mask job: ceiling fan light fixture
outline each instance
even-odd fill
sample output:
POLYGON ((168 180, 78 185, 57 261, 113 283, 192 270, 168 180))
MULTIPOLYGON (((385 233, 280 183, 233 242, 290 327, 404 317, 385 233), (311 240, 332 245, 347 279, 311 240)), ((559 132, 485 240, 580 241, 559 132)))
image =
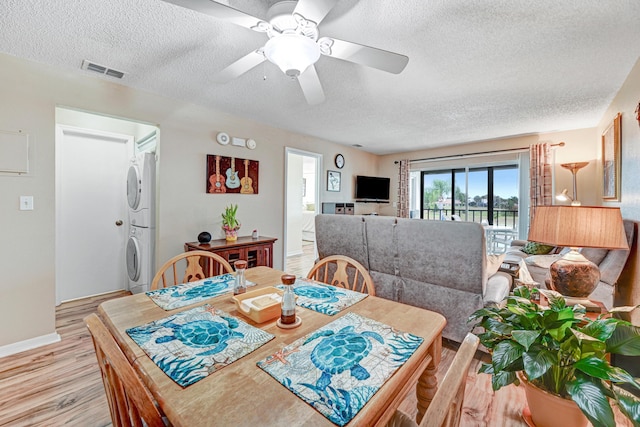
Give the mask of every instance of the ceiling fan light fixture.
POLYGON ((293 34, 284 34, 276 36, 267 41, 264 47, 264 53, 267 59, 276 65, 287 75, 291 77, 296 77, 303 73, 308 67, 318 61, 320 54, 320 49, 315 41, 307 37, 295 33, 293 34))

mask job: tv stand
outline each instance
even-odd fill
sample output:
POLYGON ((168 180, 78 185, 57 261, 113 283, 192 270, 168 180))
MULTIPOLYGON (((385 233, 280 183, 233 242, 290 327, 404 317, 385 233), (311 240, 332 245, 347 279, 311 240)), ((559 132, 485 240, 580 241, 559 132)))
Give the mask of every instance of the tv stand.
POLYGON ((354 215, 354 203, 328 203, 322 202, 322 214, 341 214, 354 215))

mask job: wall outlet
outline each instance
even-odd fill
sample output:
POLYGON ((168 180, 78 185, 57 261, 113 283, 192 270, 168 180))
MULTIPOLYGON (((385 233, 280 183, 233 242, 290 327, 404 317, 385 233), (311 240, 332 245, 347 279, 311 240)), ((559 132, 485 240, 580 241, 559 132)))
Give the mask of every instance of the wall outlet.
POLYGON ((32 210, 34 209, 34 205, 33 196, 20 196, 20 210, 32 210))

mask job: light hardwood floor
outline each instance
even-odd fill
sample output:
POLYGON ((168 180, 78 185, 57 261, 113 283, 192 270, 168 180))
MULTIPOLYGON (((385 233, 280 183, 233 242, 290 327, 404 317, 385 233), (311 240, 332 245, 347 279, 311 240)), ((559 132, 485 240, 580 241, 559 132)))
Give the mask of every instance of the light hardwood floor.
MULTIPOLYGON (((107 299, 121 297, 129 292, 119 292, 65 303, 56 308, 57 330, 62 338, 61 342, 0 359, 0 426, 106 426, 111 425, 106 399, 90 336, 83 322, 83 318, 95 311, 98 305, 107 299)), ((461 426, 492 426, 527 427, 520 416, 525 405, 524 392, 518 387, 510 386, 495 393, 491 390, 490 376, 477 373, 481 358, 487 356, 478 351, 469 371, 461 426)), ((437 376, 440 381, 450 365, 456 350, 455 343, 444 342, 442 359, 437 376)), ((412 392, 402 403, 401 409, 415 416, 416 399, 412 392)), ((617 425, 628 426, 632 424, 621 421, 617 425)))

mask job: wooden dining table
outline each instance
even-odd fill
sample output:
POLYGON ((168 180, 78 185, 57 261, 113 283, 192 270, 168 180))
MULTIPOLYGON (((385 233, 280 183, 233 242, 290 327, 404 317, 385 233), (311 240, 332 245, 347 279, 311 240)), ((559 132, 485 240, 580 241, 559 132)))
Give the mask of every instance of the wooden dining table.
MULTIPOLYGON (((303 322, 296 329, 281 329, 276 324, 277 319, 257 324, 237 310, 230 293, 174 310, 166 311, 158 306, 146 294, 142 293, 103 302, 97 311, 173 426, 317 426, 330 426, 335 425, 257 366, 257 362, 277 352, 285 346, 348 313, 353 312, 423 338, 423 342, 414 353, 382 386, 350 422, 347 426, 364 426, 385 425, 412 388, 416 390, 418 401, 418 419, 424 413, 437 388, 436 373, 441 355, 442 331, 446 323, 445 317, 437 313, 374 296, 370 296, 332 316, 299 307, 295 310, 303 322), (209 304, 275 336, 272 340, 247 355, 184 389, 162 371, 126 333, 127 329, 154 321, 205 303, 209 304)), ((282 283, 280 278, 285 272, 262 266, 246 270, 246 279, 257 284, 249 290, 282 283)))

